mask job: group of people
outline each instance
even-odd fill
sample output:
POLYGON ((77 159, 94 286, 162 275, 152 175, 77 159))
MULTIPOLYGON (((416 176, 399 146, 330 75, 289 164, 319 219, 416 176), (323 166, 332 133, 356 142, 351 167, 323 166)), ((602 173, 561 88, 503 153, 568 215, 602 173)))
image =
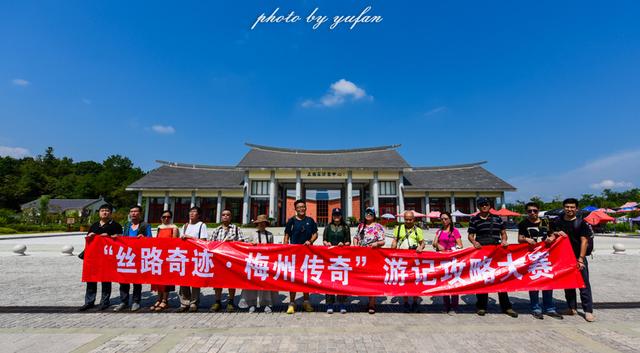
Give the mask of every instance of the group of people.
MULTIPOLYGON (((539 205, 533 202, 526 204, 527 217, 519 224, 518 242, 534 245, 540 240, 550 244, 562 235, 568 237, 585 285, 579 292, 585 320, 591 322, 595 320, 593 309, 587 259, 593 234, 589 224, 577 217, 578 200, 571 198, 563 201, 564 214, 547 225, 539 218, 539 205)), ((246 236, 237 225, 231 223, 232 213, 227 208, 221 212, 221 224, 209 235, 206 224, 201 220, 201 209, 196 206, 189 210, 189 222, 179 228, 172 223, 172 214, 170 210, 163 211, 156 236, 160 238, 205 239, 211 241, 237 241, 258 244, 269 244, 274 242, 273 234, 266 229, 270 222, 265 215, 260 215, 254 222, 257 228, 246 236)), ((324 229, 322 240, 323 246, 355 246, 380 248, 386 245, 384 226, 377 222, 375 208, 366 208, 363 222, 359 224, 353 237, 340 209, 333 209, 331 221, 324 229)), ((486 245, 497 245, 508 247, 506 225, 500 217, 490 213, 491 205, 487 198, 479 197, 476 202, 479 213, 470 219, 468 230, 468 240, 477 250, 486 245)), ((100 220, 92 225, 87 236, 109 236, 152 237, 150 225, 141 220, 142 208, 136 205, 130 208, 129 220, 123 227, 111 218, 112 207, 106 203, 99 210, 100 220)), ((315 221, 306 214, 307 209, 305 200, 297 200, 294 205, 296 214, 285 224, 283 244, 294 244, 313 245, 318 237, 318 227, 315 221)), ((540 305, 538 290, 529 292, 531 313, 536 319, 543 319, 545 315, 558 319, 577 314, 577 297, 575 289, 565 289, 565 295, 568 309, 561 313, 556 310, 551 289, 542 291, 542 305, 540 305)), ((423 231, 417 224, 412 210, 403 213, 404 222, 394 229, 391 249, 412 249, 419 253, 425 250, 426 244, 423 231)), ((450 212, 442 212, 440 217, 441 227, 437 231, 432 243, 435 251, 442 252, 454 251, 463 248, 462 235, 454 226, 450 212)), ((261 290, 243 290, 237 306, 253 312, 262 307, 265 312, 270 312, 278 297, 278 292, 261 290)), ((133 283, 133 292, 130 306, 129 301, 130 284, 120 283, 120 302, 113 311, 122 311, 128 308, 132 311, 140 310, 142 285, 133 283)), ((178 312, 195 312, 199 310, 200 288, 181 286, 179 290, 180 306, 178 312)), ((158 293, 157 300, 149 309, 158 312, 168 309, 168 293, 176 289, 172 286, 152 285, 152 289, 158 293)), ((347 296, 326 294, 327 313, 347 313, 347 296)), ((78 310, 83 311, 95 307, 97 283, 87 282, 85 304, 78 310)), ((508 293, 498 293, 499 302, 502 312, 511 317, 518 318, 518 313, 513 310, 508 293)), ((442 298, 446 314, 455 315, 459 305, 459 295, 449 295, 442 298)), ((99 310, 107 310, 110 306, 111 282, 103 282, 99 310)), ((481 316, 487 315, 488 294, 476 294, 476 313, 481 316)), ((419 297, 403 297, 404 312, 419 312, 419 297)), ((215 300, 209 311, 216 312, 222 310, 222 288, 214 288, 215 300)), ((229 288, 225 311, 230 312, 237 310, 234 300, 237 289, 229 288)), ((296 292, 290 292, 287 314, 293 314, 296 310, 296 292)), ((303 293, 302 310, 309 312, 315 311, 309 300, 309 293, 303 293)), ((369 297, 367 310, 371 315, 376 313, 376 297, 369 297)))

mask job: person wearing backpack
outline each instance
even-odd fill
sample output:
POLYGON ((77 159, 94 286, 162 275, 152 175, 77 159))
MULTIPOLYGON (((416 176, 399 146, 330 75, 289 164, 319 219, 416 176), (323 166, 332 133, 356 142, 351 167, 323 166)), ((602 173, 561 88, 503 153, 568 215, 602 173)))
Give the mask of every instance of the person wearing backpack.
MULTIPOLYGON (((232 212, 228 209, 224 209, 221 214, 222 224, 214 230, 209 240, 212 241, 224 242, 233 241, 239 241, 244 242, 245 240, 241 229, 235 224, 231 223, 232 217, 232 212)), ((221 308, 222 292, 223 288, 214 288, 215 296, 215 302, 210 309, 211 312, 218 312, 221 308)), ((236 288, 228 288, 228 296, 226 310, 228 312, 234 312, 236 309, 234 303, 236 288)))
MULTIPOLYGON (((130 221, 126 223, 123 228, 123 236, 128 237, 135 237, 139 238, 152 236, 151 226, 147 223, 141 220, 142 211, 142 207, 138 205, 130 207, 129 215, 130 221)), ((119 288, 121 303, 114 308, 114 312, 119 312, 129 307, 129 292, 131 285, 128 283, 120 283, 120 288, 119 288)), ((140 310, 141 306, 142 288, 142 284, 133 284, 133 290, 131 310, 133 312, 140 310)))
MULTIPOLYGON (((403 213, 404 223, 395 227, 394 232, 394 239, 391 245, 391 249, 407 249, 416 250, 417 253, 421 253, 424 249, 424 238, 422 229, 415 224, 415 215, 413 211, 409 210, 403 213)), ((409 306, 409 297, 405 296, 403 299, 404 312, 407 313, 412 312, 419 312, 418 296, 413 296, 413 303, 409 306)))
MULTIPOLYGON (((340 208, 334 208, 332 211, 332 222, 324 228, 322 240, 324 246, 349 246, 351 241, 350 230, 345 222, 340 208)), ((332 314, 336 308, 343 314, 347 312, 345 304, 347 297, 342 295, 325 294, 328 315, 332 314)))
MULTIPOLYGON (((205 223, 200 220, 202 212, 200 207, 196 206, 190 208, 189 213, 189 222, 185 224, 181 229, 181 233, 180 238, 184 240, 189 239, 207 239, 208 237, 207 227, 205 223)), ((200 300, 200 288, 198 287, 180 286, 179 293, 181 305, 177 312, 197 312, 200 300)))
MULTIPOLYGON (((577 216, 578 206, 578 200, 574 198, 568 198, 563 201, 563 207, 564 211, 562 215, 558 217, 550 224, 552 233, 547 242, 552 242, 560 236, 568 236, 571 244, 574 255, 577 260, 577 266, 582 276, 586 288, 579 288, 580 294, 581 304, 584 311, 584 317, 587 322, 591 322, 595 321, 595 317, 593 313, 592 293, 589 278, 588 262, 586 256, 590 255, 593 248, 593 232, 589 224, 577 216)), ((570 316, 577 314, 577 298, 575 289, 565 289, 565 295, 568 309, 561 314, 570 316)))

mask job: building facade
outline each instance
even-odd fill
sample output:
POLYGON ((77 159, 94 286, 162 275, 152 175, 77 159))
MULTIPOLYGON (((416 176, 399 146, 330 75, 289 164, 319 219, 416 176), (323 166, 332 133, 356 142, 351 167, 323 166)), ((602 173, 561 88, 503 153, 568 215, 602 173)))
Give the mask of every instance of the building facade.
POLYGON ((275 225, 282 225, 295 213, 293 202, 297 199, 307 199, 308 215, 323 224, 329 221, 332 207, 341 207, 346 218, 361 219, 366 207, 373 206, 380 215, 387 213, 395 215, 406 210, 415 210, 422 213, 459 210, 464 213, 475 212, 474 199, 481 195, 493 200, 496 207, 503 205, 505 192, 516 190, 513 186, 483 168, 485 162, 437 167, 411 167, 398 152, 398 145, 342 150, 299 150, 247 144, 250 150, 236 166, 211 166, 158 161, 160 166, 129 186, 126 190, 138 192, 138 203, 145 207, 145 220, 158 223, 163 209, 172 209, 176 224, 187 221, 189 208, 196 205, 202 207, 205 222, 219 223, 222 209, 231 209, 235 222, 245 224, 250 222, 260 214, 267 214, 275 225))

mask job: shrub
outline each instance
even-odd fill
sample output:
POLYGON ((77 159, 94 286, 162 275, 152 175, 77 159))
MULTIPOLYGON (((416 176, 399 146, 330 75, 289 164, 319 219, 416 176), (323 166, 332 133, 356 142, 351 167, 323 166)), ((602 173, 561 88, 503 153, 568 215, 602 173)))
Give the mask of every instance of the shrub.
POLYGON ((0 234, 12 234, 17 233, 15 229, 4 227, 0 227, 0 234))

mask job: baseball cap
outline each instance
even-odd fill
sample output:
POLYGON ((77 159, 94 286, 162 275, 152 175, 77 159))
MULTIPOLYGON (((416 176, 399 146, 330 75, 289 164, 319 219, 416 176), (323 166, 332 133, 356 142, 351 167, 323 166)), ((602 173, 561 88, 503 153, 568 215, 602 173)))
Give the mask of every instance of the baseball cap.
POLYGON ((490 201, 485 197, 478 197, 476 200, 476 205, 479 206, 483 204, 490 204, 490 201))
POLYGON ((342 210, 339 208, 333 208, 332 213, 332 215, 342 215, 342 210))

